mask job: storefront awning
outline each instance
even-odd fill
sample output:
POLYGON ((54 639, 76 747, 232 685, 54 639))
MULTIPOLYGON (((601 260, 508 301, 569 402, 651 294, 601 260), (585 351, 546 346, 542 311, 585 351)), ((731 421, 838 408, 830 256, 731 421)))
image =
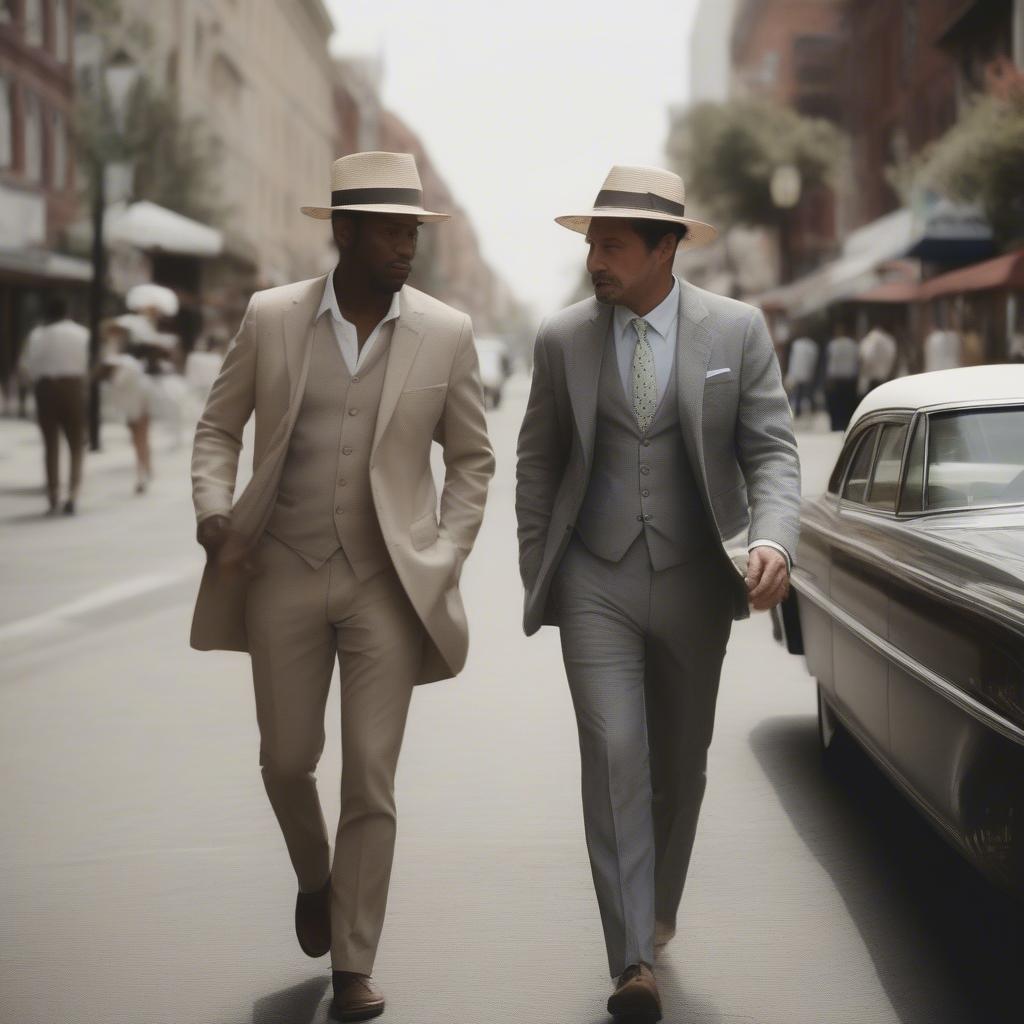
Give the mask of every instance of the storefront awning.
POLYGON ((24 279, 41 279, 54 282, 89 282, 92 278, 92 268, 89 261, 43 249, 7 249, 0 246, 0 273, 6 273, 24 279))
MULTIPOLYGON (((122 203, 111 204, 107 209, 104 220, 104 237, 107 244, 127 244, 144 251, 157 251, 195 257, 215 257, 224 250, 223 232, 148 201, 139 201, 130 204, 122 203)), ((91 226, 86 222, 80 222, 71 231, 80 244, 87 245, 91 240, 91 226)))
POLYGON ((998 289, 1024 290, 1024 249, 935 277, 921 286, 920 298, 925 301, 949 295, 998 289))

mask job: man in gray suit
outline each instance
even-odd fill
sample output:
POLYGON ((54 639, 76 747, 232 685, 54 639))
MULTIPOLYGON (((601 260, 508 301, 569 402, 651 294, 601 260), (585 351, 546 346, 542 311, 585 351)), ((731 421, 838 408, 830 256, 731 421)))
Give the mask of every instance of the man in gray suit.
POLYGON ((677 245, 696 246, 715 238, 715 228, 684 216, 684 188, 679 176, 654 168, 614 167, 589 212, 556 220, 587 237, 594 296, 547 319, 538 334, 530 399, 519 438, 516 501, 527 635, 545 624, 557 625, 579 729, 585 829, 612 977, 618 979, 607 1008, 614 1016, 658 1020, 662 1009, 651 966, 655 948, 670 940, 674 930, 703 794, 721 664, 733 620, 783 600, 798 536, 799 466, 791 415, 770 337, 760 311, 677 280, 671 272, 677 245), (745 577, 726 553, 727 542, 742 535, 749 551, 745 577))

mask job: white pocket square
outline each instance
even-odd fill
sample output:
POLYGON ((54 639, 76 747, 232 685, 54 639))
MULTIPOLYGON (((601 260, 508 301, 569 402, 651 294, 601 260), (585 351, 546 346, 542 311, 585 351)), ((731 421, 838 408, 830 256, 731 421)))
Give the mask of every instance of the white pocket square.
POLYGON ((731 372, 730 368, 726 367, 713 370, 711 370, 706 373, 706 379, 709 379, 713 377, 731 372))

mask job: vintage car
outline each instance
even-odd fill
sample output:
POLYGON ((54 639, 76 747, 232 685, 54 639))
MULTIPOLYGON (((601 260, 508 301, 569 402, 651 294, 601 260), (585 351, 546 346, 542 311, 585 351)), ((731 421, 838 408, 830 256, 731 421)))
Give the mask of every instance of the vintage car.
POLYGON ((804 655, 809 673, 817 680, 819 736, 827 757, 834 756, 837 737, 855 739, 951 842, 985 874, 1020 895, 1024 893, 1024 365, 999 365, 948 370, 902 378, 882 385, 866 396, 854 414, 825 494, 804 501, 790 596, 775 616, 789 651, 804 655))

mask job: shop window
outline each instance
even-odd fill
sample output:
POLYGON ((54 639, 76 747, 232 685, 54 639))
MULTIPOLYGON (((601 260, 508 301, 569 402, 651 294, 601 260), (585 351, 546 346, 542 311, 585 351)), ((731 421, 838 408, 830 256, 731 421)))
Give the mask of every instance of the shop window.
POLYGON ((42 178, 44 140, 41 107, 38 97, 34 93, 26 92, 24 96, 23 108, 24 120, 24 172, 27 179, 33 182, 40 182, 42 178))
POLYGON ((52 151, 51 184, 53 188, 62 191, 66 189, 68 184, 67 169, 68 156, 67 135, 67 120, 60 111, 54 111, 52 119, 52 151))
POLYGON ((44 13, 42 0, 24 0, 24 20, 26 41, 29 45, 42 47, 44 41, 44 13))
POLYGON ((0 169, 5 169, 11 167, 13 160, 13 90, 10 80, 0 74, 0 169))

